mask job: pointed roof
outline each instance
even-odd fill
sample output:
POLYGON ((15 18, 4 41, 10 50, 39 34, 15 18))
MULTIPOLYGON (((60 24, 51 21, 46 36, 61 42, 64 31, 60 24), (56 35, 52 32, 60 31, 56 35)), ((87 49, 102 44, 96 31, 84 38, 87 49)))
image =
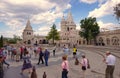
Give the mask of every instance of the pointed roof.
POLYGON ((64 15, 63 14, 61 21, 65 21, 64 15))
POLYGON ((73 18, 71 12, 68 12, 67 21, 72 22, 73 22, 73 18))
POLYGON ((32 30, 32 28, 30 24, 30 20, 28 19, 25 29, 26 30, 32 30))

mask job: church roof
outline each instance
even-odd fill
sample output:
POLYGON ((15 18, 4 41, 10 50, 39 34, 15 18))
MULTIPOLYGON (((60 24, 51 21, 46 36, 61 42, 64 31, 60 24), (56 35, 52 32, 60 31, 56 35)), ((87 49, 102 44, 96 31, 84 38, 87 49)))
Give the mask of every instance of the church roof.
POLYGON ((30 20, 28 19, 25 29, 26 30, 33 30, 30 24, 30 20))
POLYGON ((71 12, 68 12, 67 21, 72 22, 73 22, 73 18, 71 12))
POLYGON ((61 21, 65 21, 64 14, 61 20, 61 21))

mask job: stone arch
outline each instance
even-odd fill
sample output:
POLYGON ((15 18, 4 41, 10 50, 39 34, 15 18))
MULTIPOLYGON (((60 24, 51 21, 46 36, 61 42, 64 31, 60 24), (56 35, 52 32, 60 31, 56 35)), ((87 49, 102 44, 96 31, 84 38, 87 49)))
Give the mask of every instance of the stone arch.
POLYGON ((110 45, 110 39, 108 37, 106 40, 107 45, 110 45))
POLYGON ((119 41, 120 41, 118 37, 114 36, 114 38, 113 36, 111 40, 112 44, 113 45, 119 45, 119 41))
POLYGON ((83 40, 83 44, 85 44, 85 40, 83 40))
POLYGON ((42 41, 42 44, 46 44, 46 40, 44 38, 42 41))
POLYGON ((27 40, 29 41, 26 43, 31 44, 31 40, 27 40))
POLYGON ((69 31, 69 27, 67 27, 67 31, 69 31))
POLYGON ((79 40, 79 46, 81 44, 81 40, 79 40))
POLYGON ((39 44, 42 44, 42 40, 39 40, 39 44))
POLYGON ((103 45, 104 47, 104 42, 102 37, 101 37, 97 40, 99 41, 99 45, 103 45))

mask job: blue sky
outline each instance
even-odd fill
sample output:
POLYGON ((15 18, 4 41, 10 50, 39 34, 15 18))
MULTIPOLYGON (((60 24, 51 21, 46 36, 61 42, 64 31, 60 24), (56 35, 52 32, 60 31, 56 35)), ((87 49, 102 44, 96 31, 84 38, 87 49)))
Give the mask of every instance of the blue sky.
POLYGON ((120 3, 120 0, 0 0, 0 35, 2 35, 5 37, 13 37, 13 35, 16 35, 21 36, 26 24, 28 17, 30 19, 32 28, 33 28, 35 34, 38 35, 47 35, 47 34, 50 30, 50 28, 54 22, 56 25, 58 30, 60 30, 60 21, 62 16, 64 15, 66 19, 67 16, 67 13, 70 11, 72 14, 74 21, 76 24, 78 31, 80 28, 80 23, 79 25, 80 20, 81 20, 88 17, 96 17, 97 19, 98 25, 99 23, 100 28, 114 29, 117 25, 118 27, 118 22, 115 17, 114 15, 113 6, 114 6, 118 3, 120 3))

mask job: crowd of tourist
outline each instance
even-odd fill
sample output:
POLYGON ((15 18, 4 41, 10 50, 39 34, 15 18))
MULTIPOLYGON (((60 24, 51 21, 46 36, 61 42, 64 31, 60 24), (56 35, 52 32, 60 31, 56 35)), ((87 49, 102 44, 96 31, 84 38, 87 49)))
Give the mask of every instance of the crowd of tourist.
MULTIPOLYGON (((44 66, 49 66, 48 61, 50 57, 50 51, 46 48, 44 48, 40 46, 33 46, 17 45, 9 45, 5 46, 1 48, 0 49, 0 78, 3 78, 4 76, 4 70, 3 65, 5 64, 8 69, 10 68, 10 63, 5 60, 8 59, 16 62, 23 61, 23 63, 20 74, 23 75, 24 70, 26 70, 27 68, 27 70, 30 74, 32 73, 32 69, 33 67, 32 63, 30 59, 33 58, 33 54, 35 58, 38 57, 40 57, 36 60, 38 60, 37 65, 42 64, 46 65, 44 66)), ((67 58, 70 53, 70 49, 66 46, 64 44, 63 48, 63 52, 64 54, 65 55, 61 56, 62 61, 61 66, 62 71, 61 74, 61 78, 68 78, 67 74, 68 74, 70 70, 69 69, 69 60, 68 62, 67 58)), ((77 62, 75 62, 75 65, 80 65, 81 67, 82 72, 83 70, 83 77, 86 78, 85 76, 85 72, 89 67, 90 69, 89 60, 90 59, 86 58, 86 55, 84 54, 82 54, 82 56, 81 60, 78 60, 77 53, 77 49, 74 45, 73 47, 73 51, 72 49, 73 55, 73 59, 77 60, 77 62)), ((104 60, 104 61, 107 65, 105 78, 113 78, 113 73, 115 65, 115 60, 116 62, 115 56, 111 55, 111 53, 107 51, 106 56, 107 56, 104 60)), ((53 56, 55 56, 56 51, 57 47, 55 47, 57 46, 53 47, 53 56)), ((35 68, 34 66, 34 70, 35 72, 35 68)))

